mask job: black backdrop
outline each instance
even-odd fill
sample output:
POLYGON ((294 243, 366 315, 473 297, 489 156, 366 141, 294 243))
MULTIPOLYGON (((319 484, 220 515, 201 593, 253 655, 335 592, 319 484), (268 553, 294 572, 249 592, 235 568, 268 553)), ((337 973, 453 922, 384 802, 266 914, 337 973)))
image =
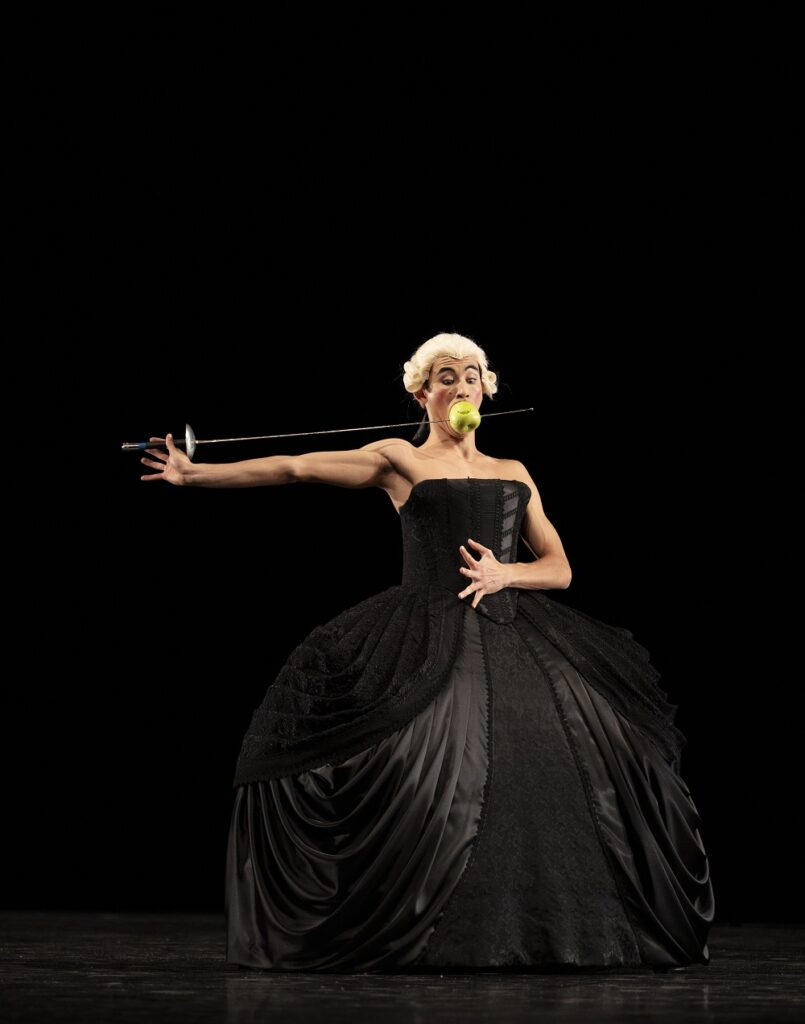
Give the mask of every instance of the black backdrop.
MULTIPOLYGON (((631 630, 650 650, 689 741, 681 767, 702 813, 721 921, 801 919, 804 903, 792 843, 799 788, 799 681, 786 651, 787 473, 777 451, 785 430, 784 308, 790 284, 790 56, 782 10, 647 14, 639 9, 544 14, 533 25, 487 14, 437 24, 432 13, 292 16, 281 8, 262 24, 217 20, 156 24, 137 12, 104 23, 35 24, 22 92, 28 111, 23 209, 28 217, 16 260, 25 312, 9 395, 10 426, 22 440, 6 449, 13 524, 7 535, 11 614, 7 640, 5 908, 221 909, 224 849, 235 760, 249 716, 291 649, 314 625, 399 580, 401 553, 398 520, 385 493, 314 485, 240 490, 181 489, 141 480, 139 459, 119 444, 192 424, 199 438, 332 429, 419 419, 402 385, 402 362, 438 330, 464 332, 484 347, 501 383, 486 412, 534 405, 535 412, 483 421, 477 437, 480 450, 525 461, 572 560, 574 583, 557 598, 631 630)), ((382 436, 413 437, 413 428, 201 448, 198 459, 213 461, 361 445, 382 436)))

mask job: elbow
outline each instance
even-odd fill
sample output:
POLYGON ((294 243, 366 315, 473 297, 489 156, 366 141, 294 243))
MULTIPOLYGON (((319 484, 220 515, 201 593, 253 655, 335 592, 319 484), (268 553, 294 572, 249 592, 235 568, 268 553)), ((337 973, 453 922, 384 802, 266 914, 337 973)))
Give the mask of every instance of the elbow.
POLYGON ((564 580, 561 589, 568 589, 570 585, 572 578, 572 571, 568 562, 566 569, 563 579, 564 580))
POLYGON ((285 464, 285 482, 289 484, 308 482, 309 478, 305 471, 305 464, 302 456, 287 456, 285 464))

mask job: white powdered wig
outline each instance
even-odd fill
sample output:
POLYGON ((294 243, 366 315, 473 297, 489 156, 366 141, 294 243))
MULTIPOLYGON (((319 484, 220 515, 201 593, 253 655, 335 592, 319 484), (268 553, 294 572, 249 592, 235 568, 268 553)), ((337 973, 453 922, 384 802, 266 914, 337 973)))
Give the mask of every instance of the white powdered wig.
POLYGON ((432 366, 436 359, 442 357, 458 359, 474 356, 478 361, 484 395, 491 397, 497 392, 497 375, 488 369, 486 356, 483 350, 471 339, 456 333, 440 333, 422 343, 409 360, 404 363, 403 385, 408 392, 414 393, 421 389, 429 377, 432 366))

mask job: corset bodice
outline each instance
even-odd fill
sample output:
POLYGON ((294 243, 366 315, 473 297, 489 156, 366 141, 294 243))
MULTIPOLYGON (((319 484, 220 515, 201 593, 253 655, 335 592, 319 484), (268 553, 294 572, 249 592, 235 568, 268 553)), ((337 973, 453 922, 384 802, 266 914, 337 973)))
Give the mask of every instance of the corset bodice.
MULTIPOLYGON (((415 588, 442 587, 458 595, 468 584, 469 578, 459 570, 466 563, 459 549, 462 544, 476 558, 478 553, 467 540, 471 538, 490 548, 500 563, 516 562, 518 536, 523 516, 531 495, 531 488, 522 481, 468 478, 439 478, 423 480, 413 486, 408 500, 400 509, 403 546, 402 586, 415 588)), ((481 599, 476 610, 496 622, 509 622, 515 617, 518 591, 514 588, 506 588, 481 599)), ((470 605, 473 599, 468 595, 463 601, 470 605)))

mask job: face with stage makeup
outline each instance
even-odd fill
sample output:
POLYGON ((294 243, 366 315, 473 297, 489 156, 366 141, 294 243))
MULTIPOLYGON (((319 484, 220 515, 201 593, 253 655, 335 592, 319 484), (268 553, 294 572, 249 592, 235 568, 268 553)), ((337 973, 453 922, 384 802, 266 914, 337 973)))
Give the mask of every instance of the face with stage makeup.
POLYGON ((403 385, 408 392, 416 396, 422 406, 419 393, 426 383, 430 383, 434 370, 440 370, 445 363, 455 362, 462 364, 453 368, 463 372, 468 363, 474 365, 481 382, 484 394, 491 398, 497 392, 497 375, 488 369, 486 353, 471 339, 455 333, 440 333, 422 343, 403 365, 403 385))
POLYGON ((414 446, 424 435, 426 439, 420 447, 432 448, 436 445, 451 445, 461 441, 465 449, 474 447, 474 429, 462 434, 449 423, 449 411, 460 402, 465 401, 479 409, 484 396, 492 399, 497 390, 497 375, 489 369, 485 351, 472 339, 455 333, 439 333, 421 344, 403 366, 403 386, 416 400, 425 415, 422 425, 413 440, 414 446))
POLYGON ((451 408, 460 401, 467 401, 480 410, 484 392, 479 361, 475 356, 468 356, 457 358, 442 355, 435 358, 427 379, 415 395, 421 407, 426 413, 430 421, 447 421, 438 423, 439 427, 452 434, 460 436, 460 432, 454 429, 448 420, 451 408))

